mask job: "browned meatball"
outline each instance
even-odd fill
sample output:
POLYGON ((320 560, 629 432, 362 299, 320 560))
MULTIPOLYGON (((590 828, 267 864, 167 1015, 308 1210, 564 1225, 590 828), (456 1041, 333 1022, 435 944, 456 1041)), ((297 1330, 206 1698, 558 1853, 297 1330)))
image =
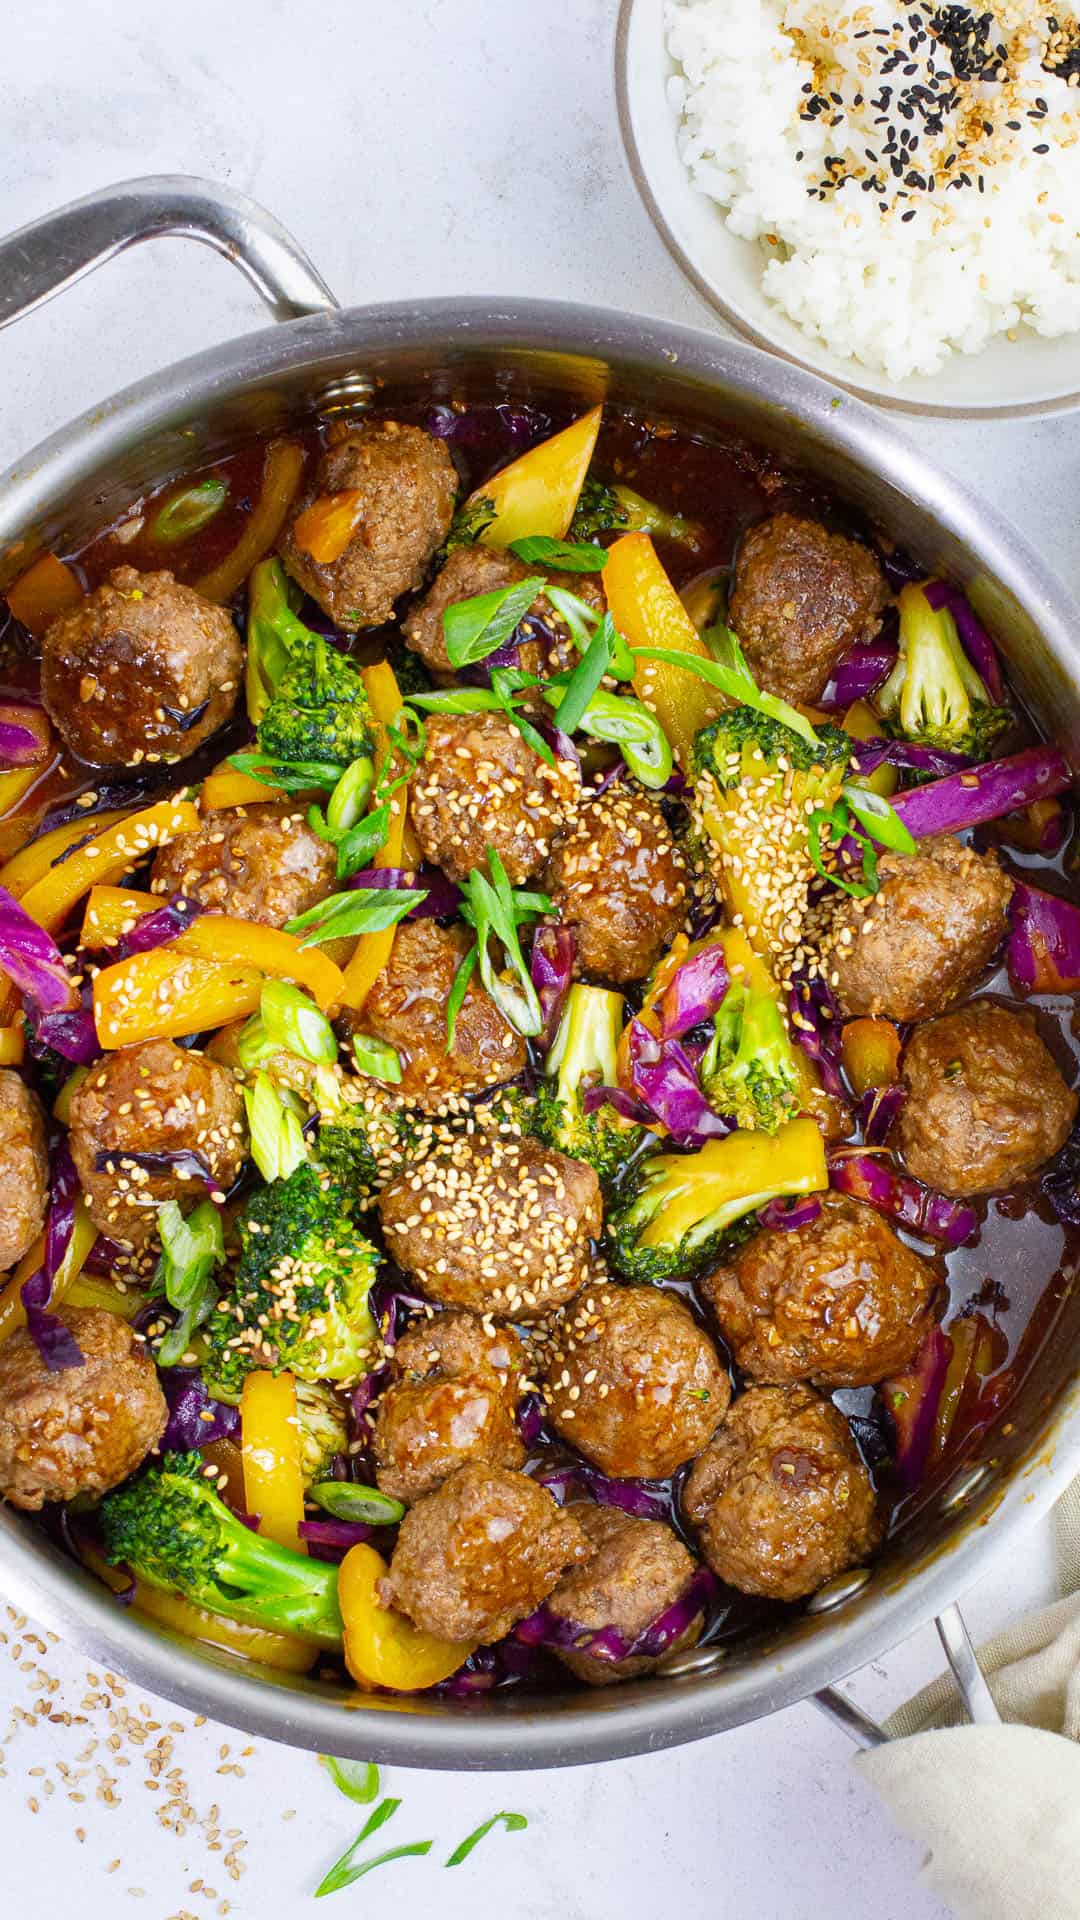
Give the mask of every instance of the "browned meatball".
POLYGON ((350 629, 380 625, 391 618, 396 600, 421 586, 429 564, 450 529, 458 478, 445 444, 414 425, 385 421, 332 430, 328 445, 278 544, 288 572, 339 626, 350 629), (353 532, 339 557, 321 564, 297 540, 296 522, 307 508, 327 497, 344 496, 339 505, 353 512, 353 532))
POLYGON ((923 1019, 968 993, 986 972, 1006 937, 1013 882, 991 852, 980 854, 945 833, 922 841, 914 856, 885 853, 879 862, 880 890, 871 900, 844 899, 830 930, 825 964, 845 1015, 879 1015, 905 1022, 923 1019))
POLYGON ((929 1327, 937 1277, 930 1264, 905 1245, 874 1209, 837 1192, 820 1196, 820 1213, 812 1223, 790 1231, 761 1229, 740 1247, 729 1262, 702 1279, 701 1287, 739 1367, 758 1380, 781 1383, 810 1379, 830 1388, 874 1384, 907 1367, 929 1327))
POLYGON ((402 1079, 396 1090, 403 1102, 431 1109, 460 1104, 462 1097, 512 1080, 526 1066, 526 1042, 512 1029, 474 974, 455 1023, 453 1046, 447 1049, 447 1002, 457 969, 473 942, 462 927, 442 928, 430 920, 402 923, 397 929, 388 965, 377 978, 359 1013, 342 1016, 345 1030, 377 1037, 396 1048, 402 1067, 402 1079))
POLYGON ((152 869, 152 890, 163 894, 184 893, 209 910, 279 928, 329 895, 335 887, 336 851, 308 827, 303 807, 277 803, 258 803, 249 807, 208 811, 198 831, 182 834, 156 855, 152 869))
POLYGON ((228 719, 236 705, 243 669, 243 649, 231 616, 165 571, 142 574, 127 565, 113 570, 108 581, 51 623, 42 642, 42 696, 49 715, 67 746, 84 761, 103 768, 186 758, 228 719))
POLYGON ((488 851, 493 848, 501 858, 511 885, 516 887, 540 871, 549 856, 554 837, 568 825, 579 801, 580 775, 574 763, 558 756, 551 767, 528 745, 511 721, 498 712, 470 715, 436 715, 428 720, 424 757, 411 783, 410 815, 425 858, 441 867, 455 881, 462 882, 477 866, 486 872, 488 851))
POLYGON ((462 1313, 444 1313, 419 1323, 398 1341, 393 1356, 394 1379, 379 1403, 373 1439, 377 1484, 385 1492, 409 1504, 435 1489, 456 1469, 472 1460, 506 1468, 521 1468, 527 1455, 515 1419, 525 1361, 520 1341, 510 1329, 486 1327, 477 1316, 462 1313))
MULTIPOLYGON (((550 1614, 581 1626, 588 1634, 611 1628, 629 1646, 678 1601, 694 1575, 694 1560, 670 1527, 660 1522, 632 1517, 612 1507, 577 1503, 568 1509, 587 1535, 593 1550, 588 1562, 567 1572, 546 1602, 550 1614)), ((632 1679, 656 1668, 656 1658, 640 1654, 615 1662, 570 1648, 557 1648, 557 1656, 578 1679, 596 1686, 632 1679)), ((701 1632, 700 1615, 664 1652, 692 1646, 701 1632)))
MULTIPOLYGON (((473 544, 453 550, 424 598, 402 623, 406 644, 417 653, 434 673, 442 675, 453 672, 446 650, 443 621, 446 609, 460 601, 508 587, 531 575, 541 574, 550 584, 564 587, 600 611, 605 601, 601 588, 592 577, 562 573, 542 567, 527 566, 505 551, 473 544)), ((546 595, 539 595, 531 610, 556 639, 551 666, 564 667, 575 657, 563 622, 546 595)), ((548 652, 541 640, 530 636, 518 642, 518 665, 525 671, 538 674, 548 662, 548 652)))
POLYGON ((684 1511, 697 1529, 706 1561, 720 1579, 743 1592, 789 1602, 807 1596, 837 1574, 865 1559, 877 1545, 882 1531, 872 1484, 841 1412, 804 1386, 751 1388, 734 1403, 722 1429, 692 1469, 683 1492, 684 1511))
POLYGON ((820 697, 839 659, 852 644, 873 638, 889 593, 877 559, 862 543, 831 533, 818 521, 783 512, 759 522, 746 531, 737 554, 730 604, 730 624, 737 633, 759 685, 795 703, 813 703, 820 697))
POLYGON ((70 1148, 93 1221, 103 1233, 127 1246, 142 1247, 156 1231, 157 1209, 168 1198, 192 1205, 206 1197, 207 1187, 197 1170, 181 1166, 152 1170, 140 1164, 140 1155, 197 1154, 219 1189, 226 1192, 237 1178, 245 1157, 241 1096, 233 1074, 202 1054, 156 1038, 109 1053, 79 1086, 71 1102, 70 1148))
POLYGON ((713 1344, 678 1297, 647 1285, 624 1286, 600 1283, 564 1313, 553 1328, 543 1362, 543 1391, 558 1433, 604 1473, 618 1477, 665 1478, 703 1449, 723 1418, 730 1400, 730 1384, 713 1344))
POLYGON ((686 865, 658 805, 641 794, 612 790, 582 806, 571 831, 552 856, 542 883, 562 921, 575 934, 575 972, 622 983, 644 978, 671 944, 685 917, 688 886, 686 865))
POLYGON ((1068 1087, 1037 1031, 1034 1017, 991 1002, 977 1002, 925 1024, 912 1035, 903 1057, 902 1076, 908 1097, 897 1121, 895 1138, 909 1171, 928 1184, 958 1197, 1003 1189, 1035 1173, 1066 1142, 1077 1110, 1077 1094, 1068 1087))
POLYGON ((0 1271, 11 1267, 26 1253, 43 1228, 49 1185, 49 1169, 44 1120, 40 1102, 15 1071, 9 1069, 0 1071, 0 1271))
POLYGON ((123 1481, 161 1440, 169 1412, 148 1349, 123 1318, 103 1310, 63 1307, 58 1314, 82 1353, 85 1364, 55 1372, 47 1370, 26 1327, 19 1328, 0 1345, 0 1496, 18 1507, 37 1512, 46 1500, 69 1500, 80 1494, 99 1494, 123 1481))
POLYGON ((528 1137, 469 1135, 390 1181, 379 1196, 380 1217, 392 1257, 433 1301, 527 1323, 547 1316, 578 1292, 588 1275, 592 1241, 602 1230, 600 1186, 594 1169, 528 1137))
POLYGON ((387 1578, 381 1584, 384 1603, 408 1615, 419 1628, 449 1641, 494 1643, 544 1600, 567 1567, 585 1558, 590 1550, 583 1530, 546 1490, 522 1474, 476 1463, 463 1466, 439 1487, 412 1506, 402 1522, 387 1578))

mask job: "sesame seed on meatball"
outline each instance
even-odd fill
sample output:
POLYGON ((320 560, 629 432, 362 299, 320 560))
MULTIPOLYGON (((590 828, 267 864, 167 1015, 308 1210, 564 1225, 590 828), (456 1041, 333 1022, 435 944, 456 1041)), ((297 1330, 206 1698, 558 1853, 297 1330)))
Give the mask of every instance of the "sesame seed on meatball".
POLYGON ((555 836, 567 826, 579 801, 580 775, 573 762, 557 757, 551 767, 528 745, 512 722, 499 712, 470 715, 438 715, 428 721, 424 756, 411 784, 410 815, 425 858, 442 868, 452 880, 463 882, 476 867, 487 871, 489 849, 501 858, 511 885, 518 886, 541 870, 548 858, 555 836))

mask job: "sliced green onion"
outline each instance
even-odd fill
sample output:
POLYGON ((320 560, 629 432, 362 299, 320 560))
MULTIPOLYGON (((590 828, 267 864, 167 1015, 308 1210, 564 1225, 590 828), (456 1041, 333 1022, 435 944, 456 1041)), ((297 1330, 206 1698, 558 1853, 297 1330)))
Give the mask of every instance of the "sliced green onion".
POLYGON ((842 799, 838 799, 831 809, 819 808, 813 810, 807 819, 807 840, 809 857, 817 873, 853 898, 868 898, 878 891, 877 856, 872 842, 854 824, 842 799), (827 827, 830 849, 834 855, 844 837, 850 836, 861 849, 863 879, 857 879, 826 864, 821 840, 827 827))
POLYGON ((237 1057, 244 1074, 250 1074, 265 1066, 279 1049, 277 1043, 271 1040, 259 1013, 254 1013, 246 1020, 237 1037, 236 1044, 237 1057))
POLYGON ((230 755, 229 764, 236 770, 292 793, 306 792, 315 789, 333 790, 343 771, 336 763, 302 762, 288 762, 274 759, 263 753, 253 751, 230 755))
POLYGON ((328 818, 317 805, 311 805, 307 815, 308 824, 317 835, 336 847, 336 877, 341 881, 368 864, 380 851, 389 833, 390 811, 388 803, 372 811, 351 828, 341 831, 330 826, 328 818))
POLYGON ((266 1073, 260 1070, 252 1087, 243 1089, 243 1094, 249 1129, 251 1156, 264 1180, 268 1182, 287 1178, 308 1157, 299 1116, 283 1103, 266 1073))
POLYGON ((394 1848, 363 1862, 355 1861, 355 1850, 366 1835, 362 1834, 353 1844, 329 1872, 316 1890, 316 1898, 332 1893, 350 1885, 374 1869, 401 1858, 424 1856, 431 1852, 433 1841, 427 1840, 394 1848))
POLYGON ((266 1035, 281 1048, 315 1064, 332 1064, 337 1060, 338 1044, 330 1023, 307 993, 288 982, 280 979, 268 979, 260 991, 260 1014, 266 1035))
POLYGON ((199 532, 218 514, 225 504, 229 493, 228 483, 215 476, 196 484, 175 495, 164 505, 151 522, 149 530, 152 538, 162 544, 176 544, 199 532))
POLYGON ((393 926, 427 897, 427 890, 414 890, 378 888, 358 889, 332 895, 287 923, 285 930, 292 934, 304 934, 303 946, 317 945, 332 939, 356 937, 393 926))
POLYGON ((730 666, 715 658, 707 659, 677 649, 631 648, 633 658, 665 663, 692 673, 740 704, 753 708, 784 725, 815 747, 821 743, 808 720, 795 708, 780 698, 757 688, 734 635, 729 633, 728 638, 741 665, 730 666))
POLYGON ((636 778, 647 788, 658 790, 665 786, 673 770, 673 755, 671 747, 657 717, 636 698, 599 692, 594 697, 582 717, 581 730, 598 740, 617 745, 624 761, 636 778))
POLYGON ((579 650, 584 653, 595 630, 604 629, 609 640, 610 672, 619 680, 632 680, 635 671, 633 653, 624 637, 617 629, 609 612, 600 613, 582 598, 566 589, 551 586, 547 590, 547 598, 562 618, 579 650))
POLYGON ((380 1776, 378 1767, 373 1763, 357 1761, 323 1754, 319 1756, 319 1762, 325 1769, 338 1790, 355 1803, 367 1804, 375 1800, 379 1791, 380 1776))
POLYGON ((358 1072, 386 1084, 398 1085, 402 1078, 402 1067, 400 1057, 396 1049, 387 1042, 369 1035, 358 1033, 352 1037, 352 1049, 354 1061, 358 1072))
POLYGON ((311 1486, 307 1497, 324 1511, 341 1520, 376 1525, 391 1525, 401 1521, 405 1511, 403 1503, 376 1489, 344 1481, 330 1481, 311 1486))
POLYGON ((906 855, 917 854, 917 844, 909 829, 886 798, 869 789, 848 784, 842 789, 843 797, 849 809, 859 820, 870 836, 879 844, 906 855))
POLYGON ((611 650, 610 635, 602 621, 598 626, 582 658, 563 687, 545 690, 545 697, 556 709, 560 730, 571 736, 582 723, 582 717, 599 687, 609 666, 611 650))
POLYGON ((486 848, 491 880, 475 868, 469 876, 461 914, 475 929, 482 984, 507 1021, 522 1037, 534 1037, 542 1030, 543 1018, 539 1000, 518 941, 517 927, 551 908, 547 895, 514 893, 500 857, 493 847, 486 848), (497 970, 490 959, 489 940, 493 933, 502 945, 510 979, 497 970))
POLYGON ((327 823, 334 832, 342 832, 354 827, 363 814, 374 784, 375 774, 374 763, 370 755, 363 755, 354 760, 338 780, 327 805, 327 823))
POLYGON ((510 543, 509 551, 526 566, 537 564, 568 572, 589 573, 601 571, 606 563, 606 551, 595 544, 566 542, 547 536, 528 536, 510 543))
POLYGON ((181 1317, 160 1342, 156 1355, 160 1366, 175 1366, 186 1352, 195 1331, 209 1317, 219 1294, 212 1275, 225 1256, 224 1237, 220 1211, 209 1199, 199 1204, 185 1220, 176 1201, 168 1200, 158 1210, 157 1222, 162 1251, 152 1291, 162 1293, 181 1317))
POLYGON ((500 710, 502 703, 494 693, 484 688, 457 688, 431 693, 409 694, 409 705, 436 713, 465 714, 500 710))
POLYGON ((474 943, 463 957, 456 970, 447 1001, 446 1014, 447 1051, 453 1047, 456 1029, 456 1021, 465 998, 471 978, 479 959, 478 946, 474 943))
POLYGON ((479 1842, 501 1822, 507 1832, 524 1831, 528 1826, 528 1820, 524 1815, 515 1812, 501 1811, 492 1816, 473 1831, 452 1853, 445 1862, 446 1867, 453 1867, 463 1863, 479 1842))
POLYGON ((457 602, 446 609, 443 616, 443 627, 448 660, 455 670, 478 662, 508 642, 546 583, 541 576, 530 576, 508 587, 457 602))

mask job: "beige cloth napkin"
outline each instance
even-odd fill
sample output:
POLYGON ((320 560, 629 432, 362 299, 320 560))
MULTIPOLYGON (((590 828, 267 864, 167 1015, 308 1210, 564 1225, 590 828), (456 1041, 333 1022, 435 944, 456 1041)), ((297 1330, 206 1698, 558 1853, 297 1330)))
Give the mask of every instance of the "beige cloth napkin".
POLYGON ((978 1657, 1006 1726, 969 1726, 950 1674, 938 1678, 885 1723, 891 1743, 858 1756, 857 1765, 888 1805, 898 1825, 928 1849, 921 1874, 924 1883, 963 1920, 1080 1920, 1080 1484, 1077 1480, 1054 1509, 1061 1599, 982 1647, 978 1657))

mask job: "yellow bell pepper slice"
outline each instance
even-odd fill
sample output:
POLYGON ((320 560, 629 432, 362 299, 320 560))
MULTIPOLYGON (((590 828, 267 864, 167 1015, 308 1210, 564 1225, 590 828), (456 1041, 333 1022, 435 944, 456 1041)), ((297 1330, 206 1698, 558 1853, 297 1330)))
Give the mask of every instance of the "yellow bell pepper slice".
POLYGON ((847 1021, 841 1033, 841 1058, 844 1071, 856 1095, 861 1096, 872 1088, 892 1084, 899 1078, 899 1067, 902 1045, 898 1028, 885 1018, 863 1017, 847 1021))
POLYGON ((0 1067, 13 1067, 22 1064, 25 1054, 25 1026, 21 1019, 11 1024, 0 1027, 0 1067))
POLYGON ((268 446, 260 495, 253 511, 248 517, 238 543, 219 565, 193 582, 195 589, 208 599, 220 603, 229 600, 257 563, 273 548, 282 529, 300 482, 305 454, 300 445, 287 441, 275 441, 268 446))
POLYGON ((180 834, 199 830, 199 817, 194 805, 185 801, 162 801, 109 827, 29 886, 23 894, 21 903, 28 916, 52 933, 61 927, 82 896, 95 884, 113 885, 149 854, 166 845, 180 834))
POLYGON ((322 1011, 341 1005, 344 986, 342 970, 317 947, 303 947, 299 938, 279 929, 225 915, 206 913, 194 919, 166 949, 194 955, 215 965, 229 967, 256 967, 269 976, 285 978, 308 990, 322 1011))
MULTIPOLYGON (((97 1238, 97 1232, 81 1196, 76 1203, 72 1233, 67 1249, 53 1281, 50 1304, 55 1306, 63 1300, 79 1274, 97 1238)), ((20 1296, 22 1284, 42 1266, 45 1254, 45 1237, 42 1233, 23 1257, 0 1294, 0 1344, 26 1320, 20 1296)))
MULTIPOLYGON (((180 1596, 136 1580, 132 1604, 139 1612, 173 1632, 278 1670, 299 1674, 309 1671, 319 1657, 318 1647, 287 1635, 282 1635, 202 1609, 180 1596)), ((79 1543, 81 1560, 115 1593, 128 1590, 130 1583, 127 1573, 110 1565, 89 1543, 79 1543)))
POLYGON ((109 1279, 83 1272, 74 1279, 66 1294, 66 1304, 80 1308, 92 1308, 109 1312, 128 1321, 132 1320, 146 1304, 146 1293, 135 1286, 123 1292, 109 1279))
POLYGON ((23 847, 0 868, 0 884, 17 899, 21 900, 29 889, 47 876, 61 855, 88 835, 134 817, 135 809, 112 809, 93 816, 75 818, 23 847))
POLYGON ((178 949, 175 943, 140 953, 101 970, 94 979, 93 999, 96 1028, 103 1050, 113 1050, 152 1038, 176 1038, 213 1029, 257 1012, 265 974, 257 966, 218 966, 178 949))
POLYGON ((90 890, 85 908, 80 937, 81 946, 88 951, 96 951, 116 944, 123 936, 131 931, 140 919, 165 904, 160 897, 143 890, 96 884, 90 890))
MULTIPOLYGON (((857 741, 880 737, 882 722, 866 700, 858 700, 844 713, 841 723, 843 730, 857 741)), ((852 783, 863 786, 886 798, 891 797, 899 785, 899 774, 895 768, 883 763, 867 776, 851 775, 852 783)))
POLYGON ((40 638, 59 614, 72 608, 84 598, 84 591, 73 570, 51 553, 44 553, 7 591, 7 602, 13 616, 36 638, 40 638))
POLYGON ((213 810, 237 808, 248 805, 279 800, 286 797, 284 790, 256 779, 226 765, 211 772, 203 782, 199 796, 200 811, 204 813, 213 810))
POLYGON ((473 492, 469 505, 480 499, 490 500, 495 507, 496 517, 479 538, 482 545, 502 549, 531 534, 563 539, 568 532, 593 455, 601 421, 602 407, 598 405, 560 432, 530 449, 473 492))
POLYGON ((412 1692, 426 1689, 452 1676, 475 1649, 475 1643, 451 1643, 417 1629, 406 1617, 382 1606, 376 1585, 387 1573, 387 1564, 374 1548, 360 1543, 348 1551, 339 1571, 338 1595, 344 1627, 345 1660, 352 1677, 362 1689, 386 1688, 395 1691, 412 1692))
POLYGON ((772 1136, 756 1131, 737 1131, 721 1139, 711 1139, 690 1155, 660 1155, 649 1161, 649 1172, 665 1179, 665 1203, 641 1234, 643 1245, 676 1244, 699 1223, 702 1215, 702 1180, 707 1179, 709 1190, 709 1216, 718 1232, 776 1196, 805 1194, 827 1189, 828 1175, 822 1135, 814 1119, 797 1118, 785 1124, 772 1136), (685 1171, 686 1176, 681 1193, 678 1182, 685 1171))
MULTIPOLYGON (((362 1007, 375 981, 388 965, 397 928, 392 927, 359 937, 344 973, 343 1004, 355 1009, 362 1007)), ((387 662, 382 662, 361 671, 376 724, 376 763, 381 771, 391 747, 388 728, 397 721, 403 703, 393 671, 387 662)), ((408 819, 408 787, 403 785, 392 796, 390 802, 390 822, 387 837, 373 863, 377 867, 407 867, 417 864, 419 852, 408 819)))
POLYGON ((308 1550, 297 1529, 304 1516, 304 1487, 300 1463, 300 1442, 295 1378, 291 1373, 256 1370, 245 1378, 241 1399, 241 1443, 245 1509, 259 1516, 259 1533, 280 1545, 304 1553, 308 1550))
MULTIPOLYGON (((601 578, 613 621, 630 646, 679 651, 707 660, 712 657, 656 554, 651 538, 641 532, 623 535, 610 546, 601 578)), ((724 702, 718 692, 685 668, 651 660, 638 662, 633 684, 638 697, 657 717, 682 767, 689 766, 695 734, 717 716, 724 702)))

